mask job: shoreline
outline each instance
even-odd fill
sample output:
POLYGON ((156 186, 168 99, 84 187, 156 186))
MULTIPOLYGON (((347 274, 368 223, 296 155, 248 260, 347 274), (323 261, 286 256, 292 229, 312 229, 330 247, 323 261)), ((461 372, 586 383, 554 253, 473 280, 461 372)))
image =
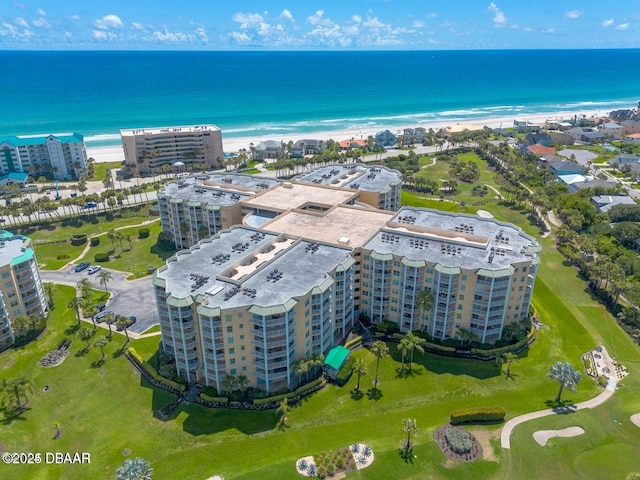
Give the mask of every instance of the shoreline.
MULTIPOLYGON (((413 128, 420 127, 437 131, 442 128, 458 126, 474 126, 481 129, 485 126, 492 128, 512 128, 514 120, 525 121, 535 123, 543 123, 547 120, 566 120, 578 117, 608 116, 609 112, 601 109, 591 109, 591 110, 569 111, 571 110, 545 113, 497 116, 451 120, 438 120, 402 125, 387 126, 354 128, 328 131, 319 131, 312 133, 303 133, 279 135, 278 134, 268 135, 229 137, 225 138, 224 131, 222 131, 223 150, 227 153, 234 153, 243 148, 249 151, 251 144, 256 145, 263 141, 273 140, 285 142, 302 140, 306 138, 326 141, 332 139, 338 142, 347 139, 364 139, 382 130, 388 130, 395 134, 405 128, 413 128)), ((124 154, 122 145, 94 147, 86 146, 87 158, 92 157, 98 163, 124 161, 124 154)))

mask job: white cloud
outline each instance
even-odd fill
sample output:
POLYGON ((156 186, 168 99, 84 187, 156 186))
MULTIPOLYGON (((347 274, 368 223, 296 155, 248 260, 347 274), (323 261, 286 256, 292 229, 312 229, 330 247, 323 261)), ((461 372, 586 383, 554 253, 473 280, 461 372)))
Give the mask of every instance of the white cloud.
POLYGON ((145 30, 145 26, 138 22, 132 22, 131 25, 132 28, 136 30, 143 31, 145 30))
POLYGON ((20 27, 27 28, 29 27, 28 22, 22 18, 21 17, 17 17, 14 23, 20 27))
POLYGON ((361 23, 362 21, 362 17, 360 15, 354 14, 353 16, 352 14, 351 20, 356 23, 361 23))
POLYGON ((427 15, 427 18, 436 18, 437 16, 438 15, 434 12, 432 12, 427 15))
POLYGON ((162 31, 157 30, 152 33, 153 39, 161 42, 170 43, 179 43, 187 41, 194 38, 189 35, 178 31, 172 32, 166 29, 162 31))
POLYGON ((421 20, 417 20, 413 22, 412 26, 415 28, 422 28, 425 26, 425 22, 421 20))
POLYGON ((290 21, 290 22, 294 22, 294 18, 292 14, 288 9, 284 9, 280 14, 279 18, 290 21))
POLYGON ((195 34, 201 41, 206 43, 210 41, 207 35, 206 31, 204 27, 200 27, 195 30, 195 34))
POLYGON ((50 28, 50 24, 43 18, 38 18, 34 20, 33 19, 32 23, 35 27, 42 28, 50 28))
POLYGON ((252 43, 252 38, 245 32, 231 32, 229 35, 230 40, 234 43, 238 45, 248 45, 252 43))
POLYGON ((101 40, 114 40, 118 37, 115 33, 103 30, 92 30, 92 35, 94 39, 101 40))
POLYGON ((624 23, 619 25, 616 27, 616 30, 625 30, 629 28, 630 24, 628 23, 624 23))
POLYGON ((67 17, 70 20, 79 20, 80 18, 81 17, 77 14, 74 14, 67 17))
POLYGON ((110 14, 105 16, 100 19, 96 19, 94 22, 95 26, 100 30, 119 29, 125 27, 122 21, 116 14, 110 14))
POLYGON ((545 30, 540 31, 543 33, 554 33, 555 29, 553 28, 549 28, 545 30))
POLYGON ((374 29, 381 29, 388 30, 390 29, 390 25, 382 22, 376 17, 372 18, 368 18, 364 23, 364 26, 374 29))
POLYGON ((307 18, 307 22, 312 25, 316 26, 320 25, 327 26, 333 25, 333 22, 329 19, 324 17, 324 10, 317 10, 314 15, 312 15, 307 18))
POLYGON ((570 19, 576 19, 582 16, 584 12, 583 10, 572 10, 565 13, 565 16, 570 19))
POLYGON ((499 28, 505 26, 507 19, 503 12, 498 8, 496 4, 492 2, 487 9, 494 14, 493 21, 494 27, 499 28))
POLYGON ((246 29, 258 25, 264 21, 263 17, 257 13, 246 13, 239 12, 232 15, 232 20, 236 22, 241 24, 241 28, 246 29))
POLYGON ((607 19, 602 22, 602 26, 604 27, 608 27, 614 24, 614 19, 607 19))
POLYGON ((46 16, 46 10, 45 12, 42 8, 38 8, 37 10, 37 14, 41 16, 46 16))

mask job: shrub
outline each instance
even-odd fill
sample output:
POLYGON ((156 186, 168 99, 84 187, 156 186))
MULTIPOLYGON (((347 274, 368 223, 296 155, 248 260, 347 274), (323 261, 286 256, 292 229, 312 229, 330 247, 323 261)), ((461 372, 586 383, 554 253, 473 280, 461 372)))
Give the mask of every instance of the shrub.
POLYGON ((170 235, 171 234, 169 234, 165 232, 161 232, 158 236, 158 246, 164 251, 172 251, 176 249, 175 245, 170 235))
POLYGON ((133 347, 129 347, 127 351, 136 364, 142 369, 151 377, 157 382, 162 383, 179 391, 184 391, 186 386, 173 381, 159 375, 155 368, 141 357, 137 351, 133 347))
POLYGON ((444 433, 447 442, 452 449, 457 453, 461 454, 468 453, 472 447, 472 443, 471 439, 469 435, 466 431, 460 429, 452 428, 447 428, 444 433))
POLYGON ((66 259, 70 258, 68 254, 60 254, 55 257, 59 260, 66 259))
POLYGON ((218 393, 216 389, 210 386, 207 386, 203 387, 201 392, 206 395, 211 397, 215 397, 218 396, 218 393))
POLYGON ((379 331, 386 333, 388 335, 390 335, 396 332, 400 332, 400 326, 395 322, 387 320, 383 320, 376 326, 376 330, 379 331))
POLYGON ((108 262, 109 260, 109 254, 105 253, 99 253, 94 255, 94 260, 97 262, 108 262))
POLYGON ((353 346, 355 346, 361 343, 363 338, 362 334, 361 336, 356 337, 353 339, 345 343, 345 348, 349 348, 353 346))
POLYGON ((200 398, 205 401, 216 403, 227 403, 228 401, 228 397, 222 397, 214 395, 211 396, 204 393, 200 393, 200 398))
POLYGON ((100 238, 98 237, 92 237, 90 240, 90 244, 92 247, 96 246, 100 244, 100 238))
POLYGON ((138 237, 141 239, 149 237, 150 233, 150 229, 148 228, 142 228, 138 230, 138 237))
POLYGON ((82 245, 87 243, 87 235, 85 234, 76 234, 72 236, 71 240, 71 244, 75 246, 77 246, 82 245))
POLYGON ((353 371, 353 367, 355 362, 355 357, 350 356, 338 373, 336 377, 336 382, 340 387, 347 383, 351 376, 353 371))
POLYGON ((452 411, 450 416, 451 420, 451 424, 455 425, 473 422, 498 422, 503 421, 506 414, 505 409, 501 407, 471 407, 467 408, 459 409, 452 411))

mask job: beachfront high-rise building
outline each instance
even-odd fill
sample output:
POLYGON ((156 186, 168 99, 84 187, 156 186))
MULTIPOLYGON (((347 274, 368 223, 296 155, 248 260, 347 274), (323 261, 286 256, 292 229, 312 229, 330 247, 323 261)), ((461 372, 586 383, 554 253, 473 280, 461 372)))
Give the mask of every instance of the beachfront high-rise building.
POLYGON ((14 334, 11 325, 11 321, 20 316, 36 316, 40 317, 46 315, 48 308, 45 294, 31 240, 27 237, 20 235, 15 235, 6 231, 0 231, 0 350, 7 347, 13 342, 14 334))
POLYGON ((295 181, 283 182, 272 178, 230 173, 203 174, 168 183, 158 194, 159 210, 163 232, 168 234, 178 248, 187 248, 225 228, 243 223, 255 227, 291 209, 315 210, 320 211, 326 210, 338 204, 358 204, 391 211, 399 209, 402 181, 400 172, 379 166, 373 167, 356 164, 324 166, 300 176, 295 181))
POLYGON ((125 157, 125 163, 132 170, 141 175, 148 175, 164 165, 174 165, 179 162, 186 166, 198 164, 206 164, 213 168, 220 167, 220 159, 224 159, 221 130, 213 125, 198 125, 196 126, 186 126, 147 128, 120 130, 125 157))
MULTIPOLYGON (((242 226, 233 226, 178 253, 153 275, 164 351, 175 358, 178 375, 219 389, 225 375, 246 375, 251 385, 271 392, 297 383, 293 362, 313 353, 324 353, 343 340, 359 314, 364 314, 376 324, 385 319, 398 323, 401 331, 422 330, 439 339, 457 338, 463 329, 470 330, 477 340, 488 343, 500 340, 504 327, 527 318, 541 249, 535 239, 523 233, 518 227, 491 219, 425 209, 403 208, 396 212, 378 209, 359 201, 360 190, 304 182, 282 182, 237 200, 242 226), (429 309, 420 299, 429 298, 429 309)), ((185 183, 182 189, 198 188, 194 195, 217 196, 203 187, 203 176, 198 187, 185 183)), ((194 223, 182 222, 184 232, 196 232, 194 223)), ((226 186, 240 185, 240 180, 231 175, 226 186)), ((194 202, 176 198, 175 203, 194 202)))
POLYGON ((62 134, 15 136, 0 137, 0 170, 2 174, 17 172, 27 173, 33 178, 44 176, 51 179, 66 180, 76 180, 87 174, 87 159, 83 135, 76 133, 62 133, 62 134))

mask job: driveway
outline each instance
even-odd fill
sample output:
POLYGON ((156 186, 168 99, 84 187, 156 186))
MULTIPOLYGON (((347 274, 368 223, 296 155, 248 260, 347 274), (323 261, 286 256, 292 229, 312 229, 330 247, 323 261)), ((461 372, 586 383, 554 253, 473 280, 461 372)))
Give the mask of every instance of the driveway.
MULTIPOLYGON (((133 332, 141 333, 157 323, 156 306, 153 287, 150 276, 131 281, 124 280, 128 274, 113 270, 103 269, 110 272, 113 278, 107 283, 107 288, 112 295, 107 303, 106 309, 127 316, 136 316, 137 322, 128 329, 133 332)), ((88 275, 87 270, 80 272, 74 272, 74 265, 69 265, 60 270, 55 271, 39 270, 43 282, 49 282, 75 286, 82 278, 88 278, 96 289, 102 289, 97 274, 88 275)))

